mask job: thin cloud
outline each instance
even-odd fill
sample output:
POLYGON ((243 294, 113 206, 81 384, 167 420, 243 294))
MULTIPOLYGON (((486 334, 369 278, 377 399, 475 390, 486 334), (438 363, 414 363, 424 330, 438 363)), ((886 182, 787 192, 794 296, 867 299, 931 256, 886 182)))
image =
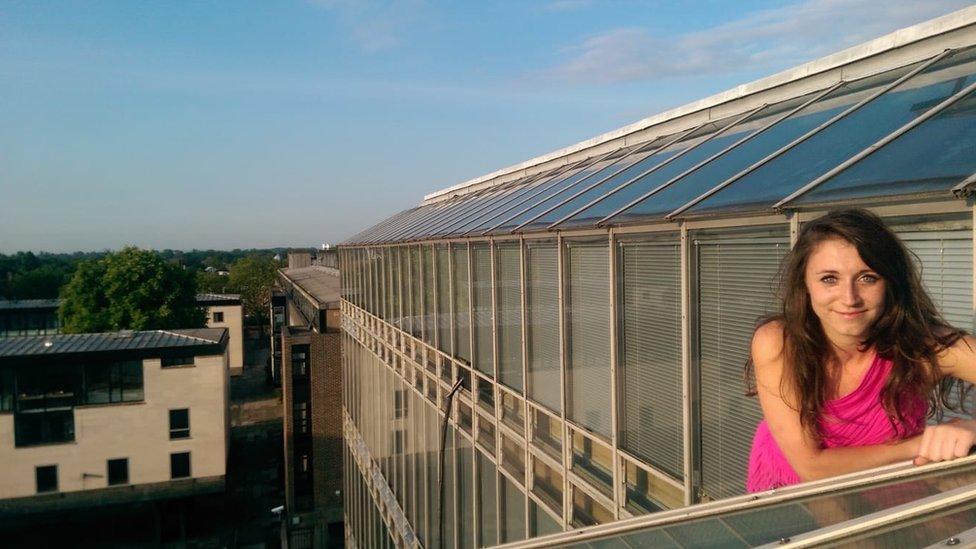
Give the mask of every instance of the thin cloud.
POLYGON ((422 0, 308 0, 311 5, 327 10, 335 14, 342 26, 348 29, 348 36, 358 48, 365 52, 370 53, 392 50, 401 44, 406 30, 410 28, 426 6, 426 2, 422 0))
POLYGON ((554 0, 542 6, 543 11, 555 13, 562 12, 570 12, 589 7, 593 3, 592 0, 554 0))
POLYGON ((912 0, 892 0, 882 3, 859 0, 810 0, 774 9, 761 10, 737 20, 704 30, 673 37, 659 36, 642 27, 618 28, 586 39, 564 50, 564 61, 533 76, 533 80, 580 84, 611 84, 698 75, 721 74, 746 70, 777 69, 801 63, 967 6, 968 2, 957 0, 933 0, 922 3, 912 0))

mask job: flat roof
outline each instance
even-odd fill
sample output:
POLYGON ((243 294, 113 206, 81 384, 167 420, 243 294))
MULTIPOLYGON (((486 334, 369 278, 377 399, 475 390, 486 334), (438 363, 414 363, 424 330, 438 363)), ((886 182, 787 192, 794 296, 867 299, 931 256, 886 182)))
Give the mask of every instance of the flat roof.
POLYGON ((0 300, 0 310, 17 310, 58 308, 61 300, 56 298, 54 299, 37 299, 15 300, 0 300))
POLYGON ((20 337, 0 339, 0 361, 7 359, 50 357, 62 357, 66 355, 86 355, 102 353, 135 352, 145 355, 155 352, 173 350, 190 350, 204 352, 220 352, 226 344, 227 336, 227 328, 188 329, 110 332, 104 333, 62 334, 20 337))
POLYGON ((241 305, 241 295, 236 294, 198 293, 196 296, 197 303, 203 305, 241 305))
POLYGON ((341 295, 341 284, 338 270, 317 265, 303 267, 279 269, 279 273, 318 303, 320 309, 331 309, 338 308, 341 295))

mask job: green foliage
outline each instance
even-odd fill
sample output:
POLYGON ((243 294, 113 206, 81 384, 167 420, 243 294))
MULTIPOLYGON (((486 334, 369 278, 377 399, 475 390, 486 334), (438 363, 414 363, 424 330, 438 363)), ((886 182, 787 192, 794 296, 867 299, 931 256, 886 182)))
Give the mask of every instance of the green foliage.
POLYGON ((197 281, 193 273, 165 259, 158 253, 131 247, 106 255, 103 259, 85 261, 79 265, 74 275, 62 291, 61 317, 63 330, 68 333, 113 331, 122 329, 145 330, 201 327, 205 325, 205 313, 196 303, 197 281))
POLYGON ((240 294, 246 315, 256 319, 262 319, 266 317, 270 304, 270 293, 277 269, 279 265, 271 255, 254 253, 240 259, 231 264, 229 272, 228 288, 231 292, 240 294))

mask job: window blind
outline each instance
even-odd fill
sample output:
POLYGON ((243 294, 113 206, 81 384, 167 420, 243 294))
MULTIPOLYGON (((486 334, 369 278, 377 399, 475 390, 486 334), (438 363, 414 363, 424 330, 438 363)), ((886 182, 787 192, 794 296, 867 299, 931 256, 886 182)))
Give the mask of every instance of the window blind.
POLYGON ((438 348, 446 353, 451 354, 451 332, 450 285, 450 263, 447 246, 439 245, 435 247, 436 252, 437 276, 437 340, 438 348))
POLYGON ((579 424, 606 437, 611 437, 610 327, 609 261, 607 241, 577 241, 568 240, 565 244, 566 248, 565 259, 567 276, 565 298, 567 350, 567 411, 570 418, 579 424))
POLYGON ((453 260, 453 278, 454 312, 453 316, 455 325, 454 330, 455 339, 454 344, 454 351, 455 355, 466 361, 471 363, 470 338, 469 284, 468 277, 468 249, 466 244, 453 244, 452 248, 453 260))
POLYGON ((560 346, 558 316, 559 286, 557 244, 553 241, 527 241, 526 246, 527 361, 529 397, 557 412, 561 411, 560 358, 560 346))
POLYGON ((521 336, 522 316, 521 312, 520 247, 519 242, 505 242, 497 245, 496 250, 497 280, 496 284, 497 298, 497 305, 499 381, 521 392, 523 386, 521 336))
POLYGON ((677 479, 683 479, 683 424, 682 401, 680 243, 674 240, 621 242, 618 246, 620 322, 619 342, 621 397, 620 414, 621 444, 623 448, 677 479))
POLYGON ((698 368, 700 379, 700 461, 702 494, 712 499, 734 496, 744 492, 749 450, 755 429, 762 417, 757 399, 745 396, 744 367, 749 356, 751 338, 758 319, 774 311, 776 278, 781 260, 789 248, 788 237, 770 237, 764 233, 694 241, 698 262, 698 315, 699 333, 698 368))
POLYGON ((472 292, 474 343, 474 367, 483 373, 493 377, 492 316, 491 287, 491 261, 490 250, 487 244, 471 244, 472 262, 472 292))

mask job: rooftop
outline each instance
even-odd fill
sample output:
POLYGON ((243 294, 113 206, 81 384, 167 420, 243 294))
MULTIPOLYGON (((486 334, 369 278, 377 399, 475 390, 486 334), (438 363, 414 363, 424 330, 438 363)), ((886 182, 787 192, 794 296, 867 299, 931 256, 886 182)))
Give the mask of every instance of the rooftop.
POLYGON ((289 281, 317 302, 320 308, 328 309, 333 308, 338 308, 340 299, 340 291, 341 285, 338 270, 317 265, 304 267, 279 269, 279 273, 289 281))
POLYGON ((0 310, 14 310, 37 309, 46 309, 59 307, 60 303, 60 299, 28 299, 26 300, 0 300, 0 310))
POLYGON ((226 343, 227 332, 225 328, 190 329, 110 332, 106 333, 66 334, 19 337, 0 340, 0 359, 9 359, 31 357, 54 356, 125 351, 158 351, 170 349, 181 349, 204 348, 214 350, 226 343))
POLYGON ((196 296, 197 303, 203 305, 237 305, 241 304, 241 295, 236 294, 198 293, 196 296))

